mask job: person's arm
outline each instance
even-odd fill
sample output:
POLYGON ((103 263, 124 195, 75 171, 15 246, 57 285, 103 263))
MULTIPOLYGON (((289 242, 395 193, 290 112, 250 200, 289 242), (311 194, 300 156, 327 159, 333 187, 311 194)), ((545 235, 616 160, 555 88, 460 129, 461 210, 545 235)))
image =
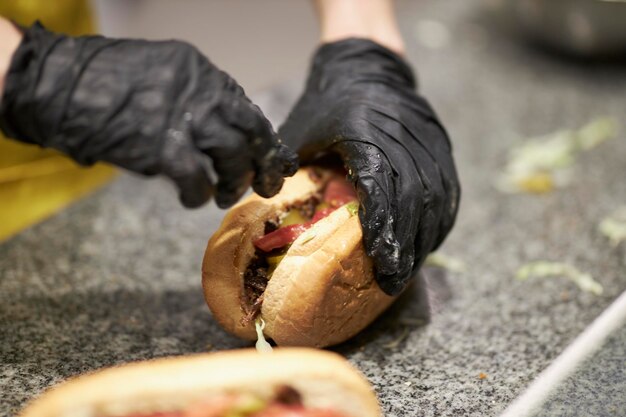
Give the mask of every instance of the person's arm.
POLYGON ((0 98, 4 89, 5 78, 8 72, 11 60, 12 57, 21 42, 22 36, 21 32, 10 22, 0 16, 0 98))
POLYGON ((363 38, 370 39, 388 48, 401 55, 405 53, 405 46, 396 22, 392 0, 315 0, 320 23, 321 40, 324 44, 350 38, 363 38))
POLYGON ((416 82, 412 69, 404 57, 404 45, 396 24, 391 0, 316 0, 320 18, 322 42, 314 56, 305 91, 278 132, 285 144, 297 150, 303 163, 315 163, 320 156, 333 153, 341 159, 351 182, 355 185, 359 201, 359 213, 365 250, 374 262, 378 286, 388 294, 394 295, 403 290, 429 253, 441 244, 453 226, 458 208, 460 189, 449 140, 446 131, 428 102, 416 93, 416 82))
POLYGON ((3 82, 0 104, 0 128, 8 138, 59 150, 84 165, 104 161, 143 175, 165 175, 178 186, 181 202, 188 207, 200 206, 214 196, 219 207, 227 207, 235 203, 250 185, 260 196, 269 197, 278 192, 286 175, 292 175, 297 167, 297 157, 280 143, 269 121, 232 78, 211 62, 193 46, 181 41, 149 41, 137 39, 115 39, 99 36, 71 37, 51 32, 37 23, 19 33, 7 20, 0 20, 0 54, 2 58, 0 72, 3 82))

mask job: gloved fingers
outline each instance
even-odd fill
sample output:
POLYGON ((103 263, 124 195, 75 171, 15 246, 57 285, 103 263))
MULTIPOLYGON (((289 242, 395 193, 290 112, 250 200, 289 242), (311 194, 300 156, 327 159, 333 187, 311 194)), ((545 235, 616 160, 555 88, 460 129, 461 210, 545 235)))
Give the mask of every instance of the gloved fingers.
MULTIPOLYGON (((444 197, 440 208, 441 216, 438 229, 436 233, 437 237, 431 250, 435 250, 443 241, 453 227, 456 217, 461 192, 460 185, 454 162, 450 153, 441 151, 437 158, 437 164, 444 197)), ((444 137, 447 141, 447 136, 443 127, 437 122, 432 121, 426 124, 424 128, 432 137, 444 137)))
MULTIPOLYGON (((374 176, 388 179, 385 189, 391 209, 388 215, 393 226, 393 233, 399 249, 397 264, 392 271, 388 268, 390 257, 384 255, 375 260, 377 269, 377 279, 382 289, 391 294, 397 294, 403 289, 411 274, 415 256, 414 243, 422 213, 424 187, 410 149, 404 144, 412 139, 402 124, 397 121, 397 115, 374 111, 370 108, 362 110, 353 107, 352 112, 351 136, 359 135, 360 141, 353 141, 357 146, 349 153, 359 156, 359 161, 367 161, 357 168, 357 172, 361 177, 366 172, 375 174, 374 176)), ((367 247, 368 235, 364 232, 365 242, 367 247)))
POLYGON ((431 113, 424 114, 417 112, 411 105, 403 106, 399 111, 398 123, 402 126, 406 137, 402 138, 401 143, 405 144, 414 162, 423 186, 423 197, 424 213, 415 243, 416 251, 416 259, 423 258, 431 251, 438 247, 451 229, 457 212, 459 195, 460 191, 455 167, 450 153, 449 140, 445 131, 426 102, 423 107, 431 113))
POLYGON ((393 204, 393 197, 395 192, 392 176, 392 170, 386 158, 379 149, 369 144, 354 140, 346 140, 339 143, 334 149, 340 154, 352 177, 356 182, 355 186, 360 204, 359 215, 363 231, 363 238, 366 252, 374 261, 377 274, 390 275, 396 273, 400 262, 400 246, 394 231, 394 226, 396 218, 396 208, 393 204))
MULTIPOLYGON (((399 196, 398 213, 396 220, 395 232, 399 247, 399 256, 397 270, 393 273, 384 273, 378 268, 376 278, 378 284, 384 292, 390 295, 397 295, 405 288, 412 275, 416 254, 414 244, 416 229, 419 222, 419 211, 411 209, 411 205, 407 205, 401 200, 412 200, 411 196, 399 196)), ((416 205, 414 201, 411 201, 412 205, 416 205)))
MULTIPOLYGON (((408 283, 416 271, 412 268, 408 269, 409 263, 404 263, 396 273, 388 275, 377 273, 376 280, 379 287, 387 294, 393 296, 400 294, 406 287, 408 283)), ((401 256, 408 256, 409 252, 403 250, 401 256)), ((410 265, 413 266, 413 254, 411 254, 411 261, 410 265)))
POLYGON ((429 253, 436 249, 446 235, 449 230, 442 234, 442 218, 444 217, 445 205, 449 200, 449 196, 443 189, 438 176, 432 177, 420 177, 424 187, 423 211, 415 236, 414 244, 415 258, 413 268, 418 269, 429 253))
POLYGON ((285 176, 292 176, 298 168, 298 158, 296 154, 284 145, 278 144, 263 154, 256 154, 254 159, 256 171, 252 186, 255 192, 261 196, 266 198, 274 196, 281 188, 283 184, 285 176))
POLYGON ((213 186, 204 165, 204 157, 191 142, 189 138, 182 132, 178 131, 170 131, 163 145, 161 156, 161 172, 172 180, 176 185, 179 191, 179 198, 181 202, 185 207, 192 208, 199 207, 208 201, 213 193, 213 186))
POLYGON ((437 235, 437 239, 434 244, 432 250, 436 250, 441 244, 453 227, 455 222, 458 210, 461 192, 461 189, 459 181, 456 176, 456 171, 453 172, 453 178, 447 177, 444 178, 444 186, 446 190, 446 198, 443 205, 441 219, 437 235))
MULTIPOLYGON (((448 139, 445 132, 430 110, 430 115, 424 115, 408 104, 398 109, 396 113, 389 115, 385 107, 377 106, 373 109, 371 119, 377 128, 387 135, 386 143, 396 142, 397 146, 387 146, 388 153, 402 146, 404 152, 390 156, 395 166, 409 166, 406 162, 398 164, 404 156, 410 156, 414 167, 412 177, 416 185, 414 194, 421 193, 416 198, 416 206, 423 207, 424 214, 420 222, 420 229, 426 226, 428 230, 419 234, 416 225, 412 229, 404 228, 399 230, 411 230, 413 240, 417 234, 423 235, 415 243, 417 255, 430 252, 438 245, 437 240, 442 241, 454 221, 458 199, 458 182, 453 162, 449 152, 448 139)), ((407 178, 403 173, 402 178, 407 178)))
POLYGON ((423 195, 424 189, 423 184, 410 156, 403 147, 395 146, 389 146, 385 150, 387 156, 390 160, 395 173, 394 177, 395 191, 393 196, 394 202, 397 207, 394 230, 400 249, 399 265, 396 273, 378 276, 377 281, 386 293, 395 295, 401 292, 405 287, 412 274, 415 257, 415 251, 414 244, 419 225, 423 222, 423 195))
POLYGON ((415 237, 415 261, 414 268, 420 267, 422 263, 431 251, 435 249, 437 240, 440 238, 439 231, 440 226, 441 212, 433 208, 425 208, 425 212, 415 237))
POLYGON ((263 197, 270 197, 276 194, 282 186, 285 176, 291 176, 297 171, 298 165, 297 155, 288 148, 280 143, 269 122, 258 107, 252 103, 244 96, 240 96, 225 100, 225 104, 221 106, 221 115, 229 125, 233 126, 246 135, 248 139, 255 171, 255 176, 253 180, 253 190, 263 197))
POLYGON ((221 208, 229 207, 239 200, 251 184, 254 172, 251 150, 248 146, 247 139, 243 133, 237 130, 224 126, 218 135, 197 141, 202 144, 202 150, 211 158, 214 169, 218 177, 215 199, 217 205, 221 208))
POLYGON ((434 192, 442 196, 443 202, 436 209, 441 211, 440 231, 438 235, 438 242, 435 247, 439 245, 451 229, 456 218, 461 191, 458 177, 451 151, 451 144, 446 131, 428 103, 421 96, 414 96, 412 100, 408 100, 406 105, 402 106, 401 110, 403 114, 402 119, 415 140, 409 141, 409 145, 421 147, 421 153, 418 148, 410 150, 416 157, 418 167, 422 168, 422 176, 432 179, 434 192), (423 157, 419 157, 420 153, 423 157), (429 161, 424 157, 428 157, 429 161))
POLYGON ((417 231, 414 244, 406 245, 402 247, 401 254, 401 259, 406 261, 403 261, 397 273, 392 275, 376 276, 379 285, 384 292, 390 295, 397 295, 402 291, 417 272, 432 249, 437 235, 438 222, 430 218, 434 212, 430 212, 422 218, 417 231))
POLYGON ((279 171, 283 177, 289 177, 294 175, 297 171, 299 167, 299 159, 297 153, 289 147, 283 143, 279 137, 279 144, 277 148, 275 158, 275 162, 278 166, 279 171))
POLYGON ((399 266, 400 247, 394 232, 394 218, 387 193, 386 186, 381 184, 385 180, 379 176, 366 174, 359 176, 356 185, 357 193, 360 203, 359 216, 363 230, 365 248, 368 255, 373 258, 378 274, 388 275, 396 273, 399 266))

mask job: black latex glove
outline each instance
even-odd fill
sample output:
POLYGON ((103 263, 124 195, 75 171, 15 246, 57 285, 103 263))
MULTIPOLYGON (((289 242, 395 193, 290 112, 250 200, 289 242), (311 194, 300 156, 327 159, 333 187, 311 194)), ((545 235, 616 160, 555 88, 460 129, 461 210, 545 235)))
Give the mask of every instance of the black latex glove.
POLYGON ((362 39, 350 39, 321 46, 315 56, 305 91, 279 132, 285 144, 298 150, 302 161, 307 163, 324 153, 337 153, 348 170, 350 180, 355 184, 360 202, 359 216, 363 228, 365 249, 374 260, 378 285, 388 294, 397 294, 404 288, 412 274, 423 262, 426 256, 442 242, 452 227, 456 216, 460 192, 460 188, 451 152, 451 145, 443 127, 426 100, 416 94, 413 74, 406 62, 395 53, 371 41, 362 39))
POLYGON ((284 176, 293 174, 297 167, 297 156, 279 143, 271 126, 258 107, 251 103, 240 86, 225 73, 219 70, 191 45, 177 41, 152 42, 141 40, 111 39, 95 36, 73 38, 48 32, 38 23, 24 31, 24 38, 13 57, 6 81, 0 109, 0 126, 7 136, 64 152, 80 163, 88 165, 98 161, 105 161, 144 175, 162 174, 171 178, 178 187, 182 203, 191 208, 205 203, 215 193, 216 202, 221 207, 232 205, 252 183, 255 191, 266 198, 280 190, 284 176), (218 177, 215 191, 210 178, 209 158, 218 177))

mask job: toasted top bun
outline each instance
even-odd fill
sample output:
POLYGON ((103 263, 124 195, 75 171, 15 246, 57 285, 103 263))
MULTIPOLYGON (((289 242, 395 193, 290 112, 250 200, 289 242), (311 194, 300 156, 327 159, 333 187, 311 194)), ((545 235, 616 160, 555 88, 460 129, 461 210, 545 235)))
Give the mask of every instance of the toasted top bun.
POLYGON ((140 362, 107 369, 73 379, 50 390, 37 399, 21 413, 21 417, 122 417, 134 414, 147 414, 155 412, 182 411, 194 406, 228 394, 251 394, 268 401, 274 398, 278 387, 287 385, 301 393, 304 407, 328 409, 344 413, 347 417, 378 417, 382 415, 374 392, 364 377, 343 358, 333 353, 300 348, 282 348, 270 353, 259 353, 251 349, 197 355, 140 362))
MULTIPOLYGON (((362 232, 358 216, 350 213, 347 208, 340 208, 318 222, 295 240, 274 272, 265 291, 260 316, 266 323, 264 333, 279 345, 323 347, 340 343, 353 336, 369 324, 396 299, 385 294, 375 282, 372 261, 366 256, 362 242, 362 232)), ((319 191, 324 181, 311 174, 310 168, 303 168, 286 181, 280 193, 268 200, 254 194, 236 205, 226 215, 220 227, 209 241, 203 264, 203 284, 206 301, 217 321, 228 331, 242 338, 253 340, 256 336, 253 324, 243 326, 240 321, 244 315, 241 305, 245 271, 255 253, 254 240, 264 235, 265 221, 274 220, 292 204, 305 201, 319 191)))

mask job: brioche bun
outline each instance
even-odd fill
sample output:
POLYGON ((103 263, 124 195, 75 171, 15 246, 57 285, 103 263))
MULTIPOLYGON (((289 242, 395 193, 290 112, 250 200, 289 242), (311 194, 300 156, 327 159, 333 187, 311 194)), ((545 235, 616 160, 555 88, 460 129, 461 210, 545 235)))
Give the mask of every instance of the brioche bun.
POLYGON ((342 413, 349 417, 378 417, 382 415, 374 392, 364 377, 342 357, 333 353, 303 348, 279 348, 270 353, 259 353, 252 349, 248 349, 139 362, 106 369, 72 379, 48 391, 23 410, 20 417, 121 417, 161 412, 175 412, 230 394, 252 394, 263 400, 271 401, 279 387, 288 386, 298 391, 306 408, 328 409, 342 413))
MULTIPOLYGON (((323 347, 341 343, 358 333, 386 309, 396 298, 385 294, 375 282, 372 260, 366 256, 362 242, 362 232, 358 216, 343 206, 316 223, 296 239, 274 271, 265 291, 260 316, 266 324, 264 333, 279 345, 323 347)), ((255 340, 256 335, 253 323, 241 324, 245 314, 241 304, 246 268, 255 255, 254 240, 264 235, 266 222, 274 220, 292 204, 305 201, 320 191, 324 181, 332 173, 304 168, 286 180, 281 192, 268 200, 254 194, 237 204, 228 212, 219 228, 209 241, 203 263, 203 286, 206 301, 216 320, 229 332, 245 339, 255 340)))

